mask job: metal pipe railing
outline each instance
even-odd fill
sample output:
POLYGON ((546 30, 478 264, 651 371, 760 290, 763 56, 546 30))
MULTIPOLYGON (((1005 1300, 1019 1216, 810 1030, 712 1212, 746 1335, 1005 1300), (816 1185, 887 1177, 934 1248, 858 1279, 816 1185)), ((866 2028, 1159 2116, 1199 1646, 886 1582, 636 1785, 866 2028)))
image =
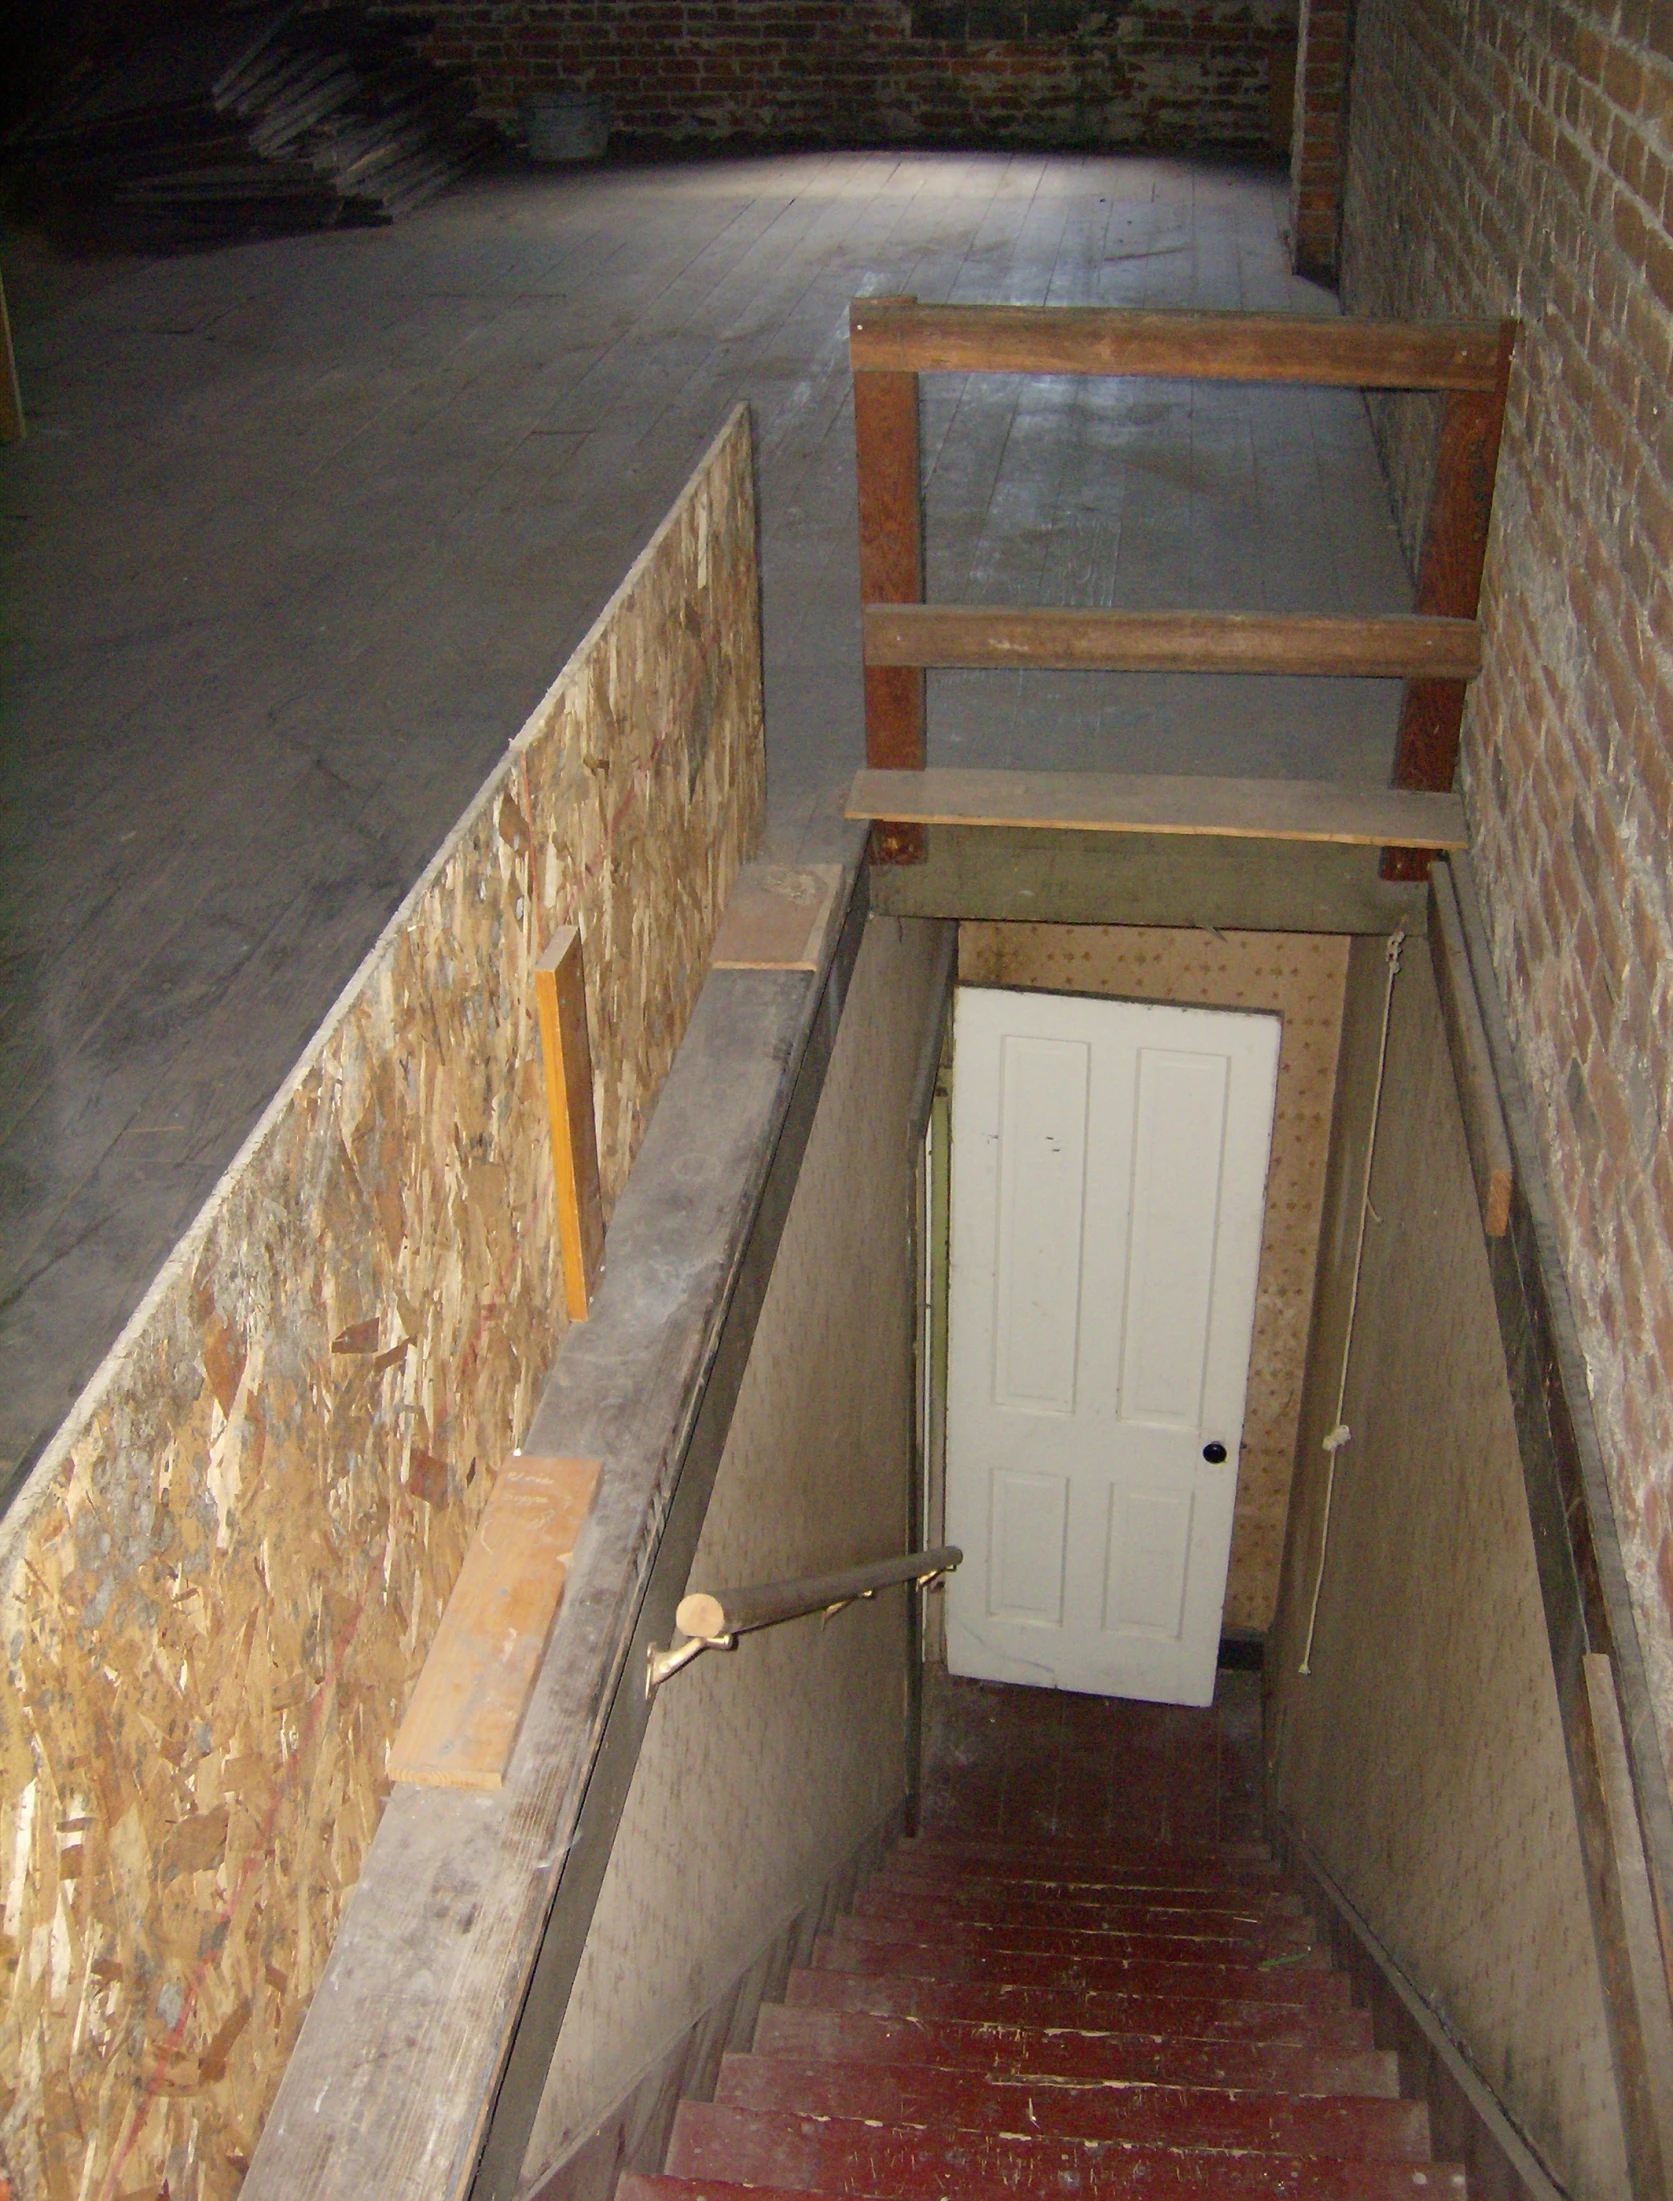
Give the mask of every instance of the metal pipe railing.
POLYGON ((647 1695, 707 1649, 733 1649, 741 1635, 815 1613, 833 1614, 856 1601, 872 1598, 877 1592, 908 1581, 927 1588, 958 1567, 964 1557, 960 1548, 948 1545, 822 1575, 744 1587, 719 1593, 694 1592, 682 1599, 676 1611, 676 1624, 689 1640, 676 1645, 648 1647, 647 1695))

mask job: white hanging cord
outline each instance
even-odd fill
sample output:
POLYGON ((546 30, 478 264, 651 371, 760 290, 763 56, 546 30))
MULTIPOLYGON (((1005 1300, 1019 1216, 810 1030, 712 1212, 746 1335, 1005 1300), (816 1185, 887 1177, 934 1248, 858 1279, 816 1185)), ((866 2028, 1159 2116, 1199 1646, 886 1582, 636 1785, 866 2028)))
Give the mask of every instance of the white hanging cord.
POLYGON ((1387 977, 1376 1080, 1368 1134, 1356 1248, 1337 1395, 1335 1424, 1321 1442, 1328 1461, 1319 1555, 1310 1607, 1307 1634, 1299 1674, 1309 1676, 1320 1595, 1327 1557, 1337 1454, 1351 1439, 1351 1430, 1343 1421, 1360 1285, 1367 1220, 1373 1213, 1370 1192, 1385 1071, 1394 986, 1399 970, 1406 936, 1403 927, 1391 935, 1385 946, 1387 977))

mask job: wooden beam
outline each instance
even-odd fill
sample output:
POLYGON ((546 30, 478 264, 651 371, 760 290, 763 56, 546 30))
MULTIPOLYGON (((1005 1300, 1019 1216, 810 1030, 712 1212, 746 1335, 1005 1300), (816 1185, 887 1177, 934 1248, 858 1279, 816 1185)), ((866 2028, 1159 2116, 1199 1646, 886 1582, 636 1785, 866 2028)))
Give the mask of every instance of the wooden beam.
POLYGON ((597 1148, 582 946, 577 927, 560 928, 535 967, 536 1000, 553 1157, 557 1215, 567 1310, 572 1321, 586 1321, 603 1262, 605 1230, 597 1148))
POLYGON ((870 870, 872 905, 880 914, 912 918, 1001 920, 1387 936, 1398 927, 1418 936, 1426 926, 1425 888, 1381 880, 1378 850, 1348 844, 981 827, 928 827, 921 864, 870 870))
MULTIPOLYGON (((917 377, 913 372, 892 370, 856 372, 853 376, 859 530, 860 594, 864 603, 917 603, 923 597, 923 544, 917 377)), ((867 762, 879 768, 914 769, 924 763, 924 678, 921 670, 907 666, 867 667, 863 675, 867 762)), ((896 833, 882 823, 872 833, 875 860, 914 861, 920 838, 910 832, 896 833)), ((888 302, 910 307, 911 299, 888 302)))
MULTIPOLYGON (((1419 569, 1416 610, 1423 615, 1474 620, 1478 610, 1517 324, 1509 319, 1496 325, 1495 376, 1484 390, 1453 390, 1443 399, 1432 488, 1419 569)), ((1398 788, 1445 791, 1454 785, 1465 692, 1460 680, 1430 675, 1411 679, 1403 703, 1390 784, 1398 788)), ((1385 877, 1423 877, 1427 859, 1415 848, 1391 847, 1384 858, 1385 877)))
POLYGON ((438 1627, 389 1759, 389 1772, 396 1781, 455 1788, 500 1788, 564 1588, 577 1537, 589 1511, 600 1473, 599 1461, 515 1454, 500 1472, 438 1627))
POLYGON ((3 287, 0 283, 0 443, 22 440, 26 431, 21 394, 17 377, 12 337, 3 287))
POLYGON ((1485 1235, 1498 1239, 1508 1230, 1514 1175, 1509 1139, 1494 1077, 1493 1064, 1465 941, 1456 893, 1448 867, 1442 863, 1431 870, 1429 941, 1485 1235))
POLYGON ((1493 322, 1410 324, 1334 318, 1230 313, 1167 313, 1105 308, 921 305, 907 299, 857 298, 850 308, 850 361, 855 371, 932 371, 1085 374, 1491 392, 1498 376, 1501 325, 1493 322))
POLYGON ((1473 620, 1399 615, 1353 617, 1178 611, 1144 612, 1048 607, 1008 608, 968 604, 868 605, 863 609, 866 666, 1005 667, 1383 677, 1423 674, 1461 680, 1473 678, 1480 668, 1480 635, 1473 620))
POLYGON ((1335 782, 934 768, 916 772, 858 771, 845 811, 848 818, 893 818, 927 825, 1004 826, 1119 834, 1132 832, 1381 846, 1393 839, 1432 849, 1462 847, 1467 839, 1461 804, 1452 796, 1402 793, 1335 782))

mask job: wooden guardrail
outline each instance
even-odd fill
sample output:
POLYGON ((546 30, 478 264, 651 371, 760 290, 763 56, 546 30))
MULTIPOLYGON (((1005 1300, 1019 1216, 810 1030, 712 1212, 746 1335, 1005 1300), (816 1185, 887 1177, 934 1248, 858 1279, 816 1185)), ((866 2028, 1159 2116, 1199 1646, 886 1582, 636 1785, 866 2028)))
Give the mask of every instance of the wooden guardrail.
MULTIPOLYGON (((925 767, 924 669, 929 666, 1302 673, 1406 679, 1391 785, 1394 789, 1446 794, 1455 776, 1465 685, 1481 664, 1476 618, 1516 323, 1409 324, 1226 313, 1162 313, 1117 309, 931 305, 896 297, 855 299, 849 316, 856 426, 867 768, 915 771, 925 767), (1435 467, 1413 616, 1356 619, 925 605, 917 378, 924 372, 1072 374, 1327 385, 1441 393, 1435 467)), ((878 862, 916 861, 923 852, 923 825, 905 818, 873 824, 872 852, 878 862)), ((1385 879, 1426 877, 1428 849, 1388 846, 1382 863, 1385 879)))

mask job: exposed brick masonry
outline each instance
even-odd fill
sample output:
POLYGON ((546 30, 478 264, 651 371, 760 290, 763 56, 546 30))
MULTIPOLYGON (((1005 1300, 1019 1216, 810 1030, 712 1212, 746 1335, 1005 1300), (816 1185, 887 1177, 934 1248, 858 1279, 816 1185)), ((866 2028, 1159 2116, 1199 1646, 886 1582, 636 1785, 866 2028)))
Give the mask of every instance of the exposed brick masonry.
MULTIPOLYGON (((1351 311, 1405 315, 1516 313, 1522 320, 1484 599, 1487 665, 1466 713, 1463 780, 1498 965, 1551 1169, 1567 1266, 1669 1757, 1673 1752, 1673 1163, 1669 1121, 1673 1055, 1673 325, 1673 20, 1664 6, 1555 6, 1530 0, 1359 0, 1345 225, 1344 298, 1351 311)), ((1407 542, 1420 528, 1430 415, 1409 400, 1382 417, 1407 542)))
POLYGON ((1333 285, 1338 276, 1352 0, 1301 0, 1291 161, 1291 228, 1296 272, 1333 285))
POLYGON ((483 112, 514 131, 523 101, 573 90, 602 96, 613 114, 615 147, 630 150, 790 144, 1180 148, 1250 152, 1268 149, 1274 51, 1283 74, 1294 35, 1295 0, 1112 0, 1101 6, 1081 0, 955 0, 955 4, 912 7, 903 0, 437 0, 430 56, 471 72, 483 112))

